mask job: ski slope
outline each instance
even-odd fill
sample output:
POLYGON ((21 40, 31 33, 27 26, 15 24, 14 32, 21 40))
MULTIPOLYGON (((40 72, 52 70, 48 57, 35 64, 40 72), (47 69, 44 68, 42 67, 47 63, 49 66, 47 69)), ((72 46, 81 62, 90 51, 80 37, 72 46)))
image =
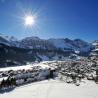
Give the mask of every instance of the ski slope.
POLYGON ((83 81, 80 86, 76 86, 73 84, 68 84, 62 81, 56 80, 46 80, 44 81, 36 82, 26 85, 18 87, 11 91, 10 92, 0 93, 0 98, 98 98, 98 85, 93 82, 89 81, 86 80, 86 81, 87 82, 83 81))

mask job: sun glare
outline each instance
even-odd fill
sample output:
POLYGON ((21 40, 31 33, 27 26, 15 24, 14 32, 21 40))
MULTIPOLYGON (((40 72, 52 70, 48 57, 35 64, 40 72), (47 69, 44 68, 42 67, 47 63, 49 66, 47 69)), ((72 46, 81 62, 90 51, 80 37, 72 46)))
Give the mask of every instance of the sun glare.
POLYGON ((35 21, 35 18, 32 16, 26 16, 25 19, 25 25, 28 25, 26 26, 30 25, 29 26, 34 25, 35 21))

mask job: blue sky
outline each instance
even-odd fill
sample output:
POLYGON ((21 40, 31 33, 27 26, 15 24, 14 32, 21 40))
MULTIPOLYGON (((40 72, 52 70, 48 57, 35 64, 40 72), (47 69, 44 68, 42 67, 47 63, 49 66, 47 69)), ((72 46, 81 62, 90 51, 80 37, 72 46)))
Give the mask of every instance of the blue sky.
POLYGON ((2 33, 6 35, 18 37, 16 38, 20 39, 29 36, 38 36, 38 37, 47 39, 48 38, 72 38, 70 39, 80 38, 84 40, 90 41, 98 39, 98 0, 0 0, 0 33, 2 33), (31 13, 36 16, 36 20, 34 25, 32 27, 28 27, 24 25, 24 17, 25 15, 29 15, 31 13))

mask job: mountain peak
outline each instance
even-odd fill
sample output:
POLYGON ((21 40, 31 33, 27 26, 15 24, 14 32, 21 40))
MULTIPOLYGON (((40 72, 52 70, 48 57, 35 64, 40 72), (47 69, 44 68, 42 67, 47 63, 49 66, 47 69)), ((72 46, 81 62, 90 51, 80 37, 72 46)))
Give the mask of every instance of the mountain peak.
POLYGON ((36 36, 30 36, 32 37, 27 37, 23 39, 24 41, 24 39, 29 40, 40 40, 40 38, 36 36))

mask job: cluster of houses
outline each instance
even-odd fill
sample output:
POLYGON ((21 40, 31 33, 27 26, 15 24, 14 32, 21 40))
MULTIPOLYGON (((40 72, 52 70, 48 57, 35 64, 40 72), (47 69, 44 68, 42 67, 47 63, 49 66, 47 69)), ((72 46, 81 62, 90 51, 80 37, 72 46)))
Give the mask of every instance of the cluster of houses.
POLYGON ((95 61, 88 59, 83 59, 81 60, 70 60, 63 62, 59 62, 58 65, 59 75, 61 80, 63 80, 68 83, 75 83, 76 85, 80 85, 81 80, 84 79, 92 80, 96 82, 97 84, 98 82, 98 65, 97 61, 93 60, 95 61))

